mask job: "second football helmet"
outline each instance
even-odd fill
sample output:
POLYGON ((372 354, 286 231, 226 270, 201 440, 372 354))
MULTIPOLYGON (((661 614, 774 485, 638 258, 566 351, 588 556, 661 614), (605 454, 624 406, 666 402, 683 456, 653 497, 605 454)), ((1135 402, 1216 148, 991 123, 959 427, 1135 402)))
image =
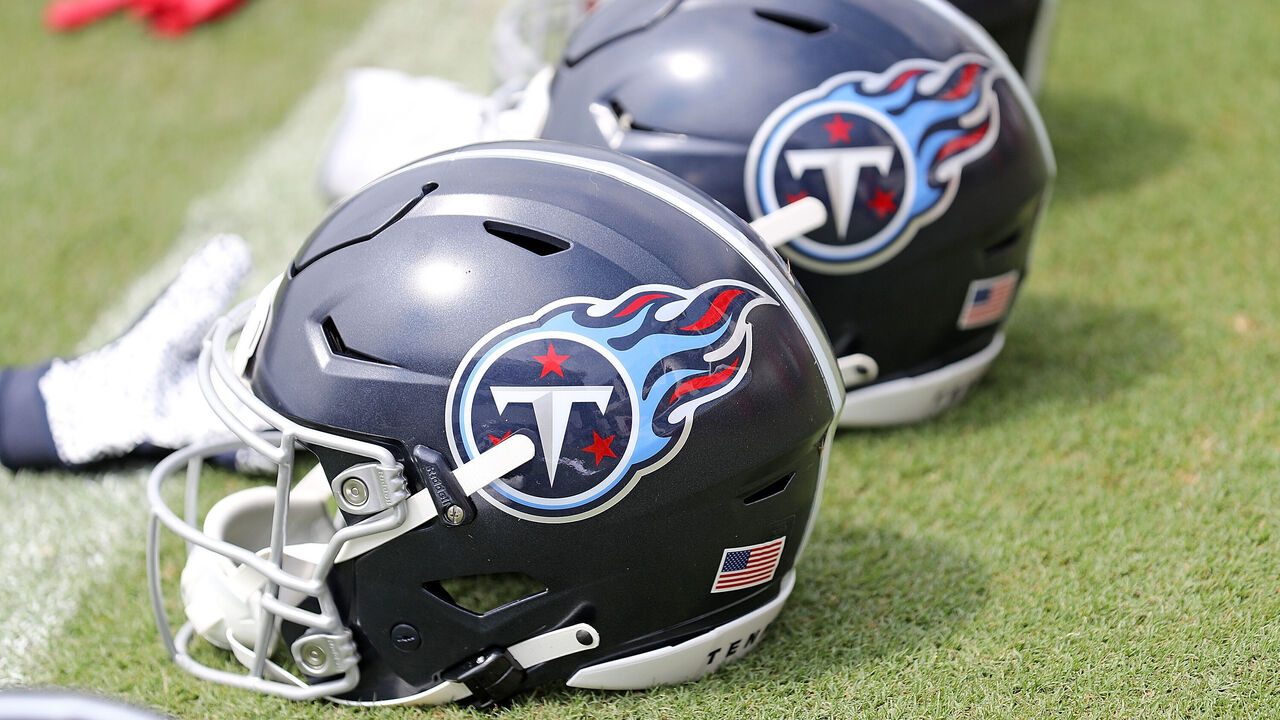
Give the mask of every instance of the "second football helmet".
MULTIPOLYGON (((491 40, 491 62, 495 75, 503 82, 521 83, 557 56, 565 39, 588 14, 609 0, 512 0, 500 15, 494 27, 491 40)), ((1033 92, 1037 90, 1043 76, 1057 0, 949 0, 982 25, 1008 56, 1033 92)))
POLYGON ((757 218, 807 195, 824 200, 830 212, 828 224, 779 248, 815 306, 844 369, 850 392, 841 420, 846 426, 883 425, 926 419, 956 402, 986 369, 1003 347, 1001 327, 1027 270, 1034 231, 1046 205, 1056 168, 1046 132, 1027 88, 993 41, 971 19, 943 0, 638 0, 605 4, 587 18, 570 40, 551 84, 549 110, 542 137, 606 146, 654 163, 695 184, 744 218, 757 218), (856 357, 869 354, 879 365, 879 375, 870 383, 856 357))
POLYGON ((1021 74, 1028 87, 1034 92, 1038 91, 1043 78, 1058 0, 949 0, 955 5, 979 23, 1001 47, 1021 74))
POLYGON ((422 160, 374 183, 336 208, 314 233, 276 284, 214 325, 201 360, 204 394, 241 440, 190 447, 162 461, 147 484, 153 515, 148 552, 153 599, 163 640, 178 663, 203 678, 298 699, 321 697, 358 705, 496 701, 552 679, 587 688, 638 688, 699 677, 753 648, 792 590, 795 563, 813 523, 842 392, 834 360, 807 303, 782 265, 745 223, 676 178, 641 162, 600 149, 532 142, 473 146, 422 160), (189 466, 189 494, 199 482, 199 459, 244 444, 280 465, 277 485, 240 491, 217 502, 197 530, 193 504, 183 518, 168 508, 161 486, 169 475, 189 466), (168 527, 192 545, 181 583, 186 623, 171 636, 160 578, 160 526, 168 527), (245 674, 201 665, 188 650, 197 637, 234 653, 245 674), (293 488, 295 454, 313 454, 320 464, 293 488), (294 669, 272 659, 281 639, 294 669))

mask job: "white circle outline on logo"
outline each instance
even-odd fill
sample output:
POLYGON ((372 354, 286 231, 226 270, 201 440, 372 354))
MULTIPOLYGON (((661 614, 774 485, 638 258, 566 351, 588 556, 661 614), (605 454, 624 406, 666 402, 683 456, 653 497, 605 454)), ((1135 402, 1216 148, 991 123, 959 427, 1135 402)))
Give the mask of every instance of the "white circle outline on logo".
POLYGON ((474 458, 478 453, 472 429, 472 409, 476 385, 494 363, 514 347, 538 340, 564 339, 587 346, 603 357, 614 367, 628 392, 630 412, 633 419, 627 439, 627 449, 610 475, 589 489, 555 502, 516 490, 500 479, 479 491, 494 505, 504 511, 519 517, 541 521, 565 522, 589 516, 604 509, 627 494, 638 479, 638 474, 606 504, 579 514, 562 516, 531 515, 517 511, 490 494, 491 490, 508 499, 535 509, 551 511, 569 509, 589 503, 616 487, 620 478, 630 467, 630 459, 633 453, 635 429, 634 420, 639 414, 638 398, 635 387, 625 369, 614 355, 596 341, 573 333, 556 330, 516 335, 497 344, 485 360, 472 371, 462 390, 460 400, 460 427, 464 449, 474 458))
POLYGON ((871 238, 846 246, 829 245, 803 235, 779 247, 778 252, 802 267, 826 274, 859 273, 882 264, 897 254, 914 236, 910 213, 916 192, 915 158, 899 128, 879 111, 851 100, 829 100, 830 96, 843 86, 855 83, 875 74, 862 71, 852 71, 832 76, 817 87, 796 95, 777 107, 762 123, 748 150, 744 181, 744 189, 749 211, 754 219, 780 208, 773 179, 780 149, 800 125, 822 114, 848 112, 870 120, 890 135, 899 156, 903 158, 905 175, 904 196, 894 221, 871 238), (767 187, 765 201, 772 207, 762 208, 759 187, 767 187), (869 243, 880 245, 864 252, 869 243), (812 105, 794 116, 796 110, 812 105), (761 178, 767 178, 767 183, 760 182, 761 178))
POLYGON ((871 121, 888 134, 894 144, 894 148, 904 165, 904 193, 897 212, 891 222, 870 238, 848 245, 831 245, 802 235, 794 239, 783 249, 791 248, 824 263, 858 262, 871 258, 891 246, 910 218, 910 210, 915 200, 916 188, 915 159, 912 153, 903 151, 907 143, 899 128, 879 112, 850 100, 832 100, 824 103, 819 99, 800 112, 790 115, 783 123, 770 133, 762 149, 762 161, 756 175, 758 187, 762 188, 765 196, 760 215, 775 211, 780 208, 774 180, 778 160, 787 141, 801 126, 818 117, 829 114, 851 114, 871 121))

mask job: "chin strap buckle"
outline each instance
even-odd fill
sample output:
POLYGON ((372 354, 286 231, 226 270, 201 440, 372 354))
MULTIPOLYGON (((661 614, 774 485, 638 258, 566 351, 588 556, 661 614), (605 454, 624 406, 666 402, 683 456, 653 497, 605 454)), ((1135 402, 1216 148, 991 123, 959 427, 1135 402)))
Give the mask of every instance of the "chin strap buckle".
POLYGON ((505 649, 493 649, 456 667, 443 675, 445 679, 464 684, 471 693, 471 697, 467 700, 479 708, 489 708, 511 696, 519 690, 525 678, 524 667, 505 649))

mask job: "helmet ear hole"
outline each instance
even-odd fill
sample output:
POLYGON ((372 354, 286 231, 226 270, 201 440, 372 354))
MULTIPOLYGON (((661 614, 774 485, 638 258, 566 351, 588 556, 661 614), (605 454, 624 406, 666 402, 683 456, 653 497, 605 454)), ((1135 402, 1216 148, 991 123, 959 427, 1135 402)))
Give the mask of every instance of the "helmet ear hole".
POLYGON ((745 505, 751 505, 763 501, 780 494, 785 491, 795 476, 794 472, 783 476, 763 487, 753 492, 742 500, 745 505))
POLYGON ((1022 238, 1022 231, 1015 231, 999 241, 991 245, 987 246, 984 250, 984 258, 990 260, 1003 254, 1007 251, 1016 246, 1022 238))
POLYGON ((474 615, 482 616, 499 609, 547 592, 546 584, 522 573, 512 572, 457 577, 423 583, 423 588, 436 598, 474 615))

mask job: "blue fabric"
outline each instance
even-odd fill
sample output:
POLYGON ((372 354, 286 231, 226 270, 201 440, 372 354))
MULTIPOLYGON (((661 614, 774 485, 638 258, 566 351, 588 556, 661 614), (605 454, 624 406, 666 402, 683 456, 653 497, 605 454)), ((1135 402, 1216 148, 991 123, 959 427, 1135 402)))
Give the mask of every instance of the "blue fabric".
POLYGON ((38 387, 39 380, 49 368, 50 362, 26 368, 6 368, 0 372, 0 464, 12 470, 34 468, 67 467, 60 459, 49 427, 45 403, 38 387))

